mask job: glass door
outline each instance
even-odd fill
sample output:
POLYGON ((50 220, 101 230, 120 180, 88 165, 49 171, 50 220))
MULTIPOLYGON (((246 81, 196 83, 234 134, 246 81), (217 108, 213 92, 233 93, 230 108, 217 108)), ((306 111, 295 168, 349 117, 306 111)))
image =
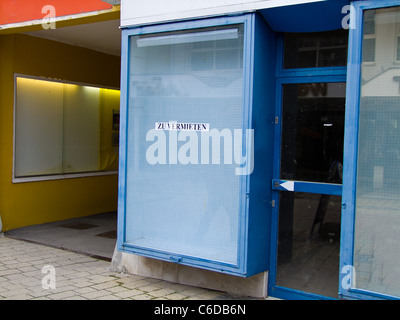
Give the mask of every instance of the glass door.
POLYGON ((338 298, 341 227, 344 123, 345 114, 348 30, 339 30, 304 33, 284 33, 280 39, 277 76, 274 163, 272 187, 273 191, 273 201, 271 264, 269 282, 269 295, 286 299, 338 298))
POLYGON ((313 79, 300 79, 287 83, 283 80, 279 87, 281 99, 280 115, 277 119, 277 130, 280 138, 278 159, 272 188, 276 191, 275 206, 277 235, 276 236, 276 263, 273 271, 275 287, 285 288, 310 294, 338 298, 341 210, 341 195, 345 102, 346 85, 342 77, 342 82, 337 81, 327 82, 301 82, 313 79))

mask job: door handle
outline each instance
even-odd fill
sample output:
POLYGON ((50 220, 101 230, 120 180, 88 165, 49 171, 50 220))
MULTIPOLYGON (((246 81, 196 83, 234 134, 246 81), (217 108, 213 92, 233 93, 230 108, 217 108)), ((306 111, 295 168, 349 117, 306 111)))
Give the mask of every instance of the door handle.
POLYGON ((295 181, 273 179, 272 181, 272 185, 274 190, 293 191, 294 191, 295 183, 295 181))
POLYGON ((321 194, 337 195, 342 196, 342 184, 326 183, 312 182, 298 181, 286 180, 272 179, 272 189, 278 191, 301 192, 321 194))

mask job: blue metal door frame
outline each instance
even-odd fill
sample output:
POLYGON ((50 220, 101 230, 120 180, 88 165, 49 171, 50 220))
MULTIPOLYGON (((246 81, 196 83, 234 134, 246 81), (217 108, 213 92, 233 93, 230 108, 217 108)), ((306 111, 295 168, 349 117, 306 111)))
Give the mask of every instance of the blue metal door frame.
MULTIPOLYGON (((279 194, 280 190, 286 190, 280 185, 286 181, 280 179, 280 158, 281 136, 282 100, 282 84, 313 83, 320 82, 327 83, 346 82, 346 75, 347 71, 346 67, 336 67, 297 69, 291 69, 285 70, 282 68, 283 64, 283 36, 281 35, 278 40, 277 59, 275 105, 276 123, 274 137, 274 148, 273 179, 272 183, 274 207, 272 211, 271 232, 271 258, 269 274, 268 289, 269 295, 280 298, 287 299, 303 300, 328 299, 332 298, 288 288, 282 287, 276 285, 277 269, 279 209, 279 194)), ((294 191, 313 193, 336 195, 342 195, 342 185, 334 184, 299 181, 294 181, 294 191)))
MULTIPOLYGON (((345 282, 352 283, 352 273, 348 267, 353 265, 354 246, 355 208, 358 140, 361 75, 363 26, 363 10, 400 6, 400 0, 368 0, 366 1, 353 1, 351 5, 353 9, 351 26, 349 33, 348 63, 346 68, 330 68, 285 70, 281 68, 283 62, 278 60, 276 74, 277 78, 276 93, 276 115, 280 120, 282 104, 281 102, 282 84, 286 83, 317 82, 346 82, 346 95, 345 126, 343 164, 343 184, 340 191, 336 185, 336 190, 328 186, 318 186, 318 184, 302 182, 298 184, 301 191, 334 194, 342 195, 342 215, 341 226, 339 274, 339 288, 338 297, 345 299, 399 299, 397 297, 351 287, 347 289, 341 284, 345 282)), ((309 299, 330 299, 330 298, 293 289, 276 286, 276 275, 279 200, 280 184, 285 181, 279 179, 281 127, 279 121, 275 129, 274 163, 273 174, 274 179, 272 183, 274 206, 271 224, 271 247, 269 281, 269 295, 280 298, 304 300, 309 299)), ((277 60, 282 59, 282 37, 277 52, 277 60)))

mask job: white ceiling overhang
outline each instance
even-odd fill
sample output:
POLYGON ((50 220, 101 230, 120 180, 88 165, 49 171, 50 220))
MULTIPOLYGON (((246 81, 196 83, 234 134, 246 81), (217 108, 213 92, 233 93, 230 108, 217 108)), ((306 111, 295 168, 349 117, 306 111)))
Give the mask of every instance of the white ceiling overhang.
POLYGON ((107 54, 118 56, 121 54, 121 31, 119 27, 120 23, 119 19, 111 20, 65 27, 57 27, 54 29, 46 29, 24 33, 25 34, 46 39, 86 48, 107 54))

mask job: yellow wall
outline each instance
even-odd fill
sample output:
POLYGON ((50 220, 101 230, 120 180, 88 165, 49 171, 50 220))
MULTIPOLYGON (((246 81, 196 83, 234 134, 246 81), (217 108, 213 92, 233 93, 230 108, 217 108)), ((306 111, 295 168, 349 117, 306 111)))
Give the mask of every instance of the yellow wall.
POLYGON ((118 194, 118 176, 114 175, 34 182, 12 184, 13 143, 14 73, 46 77, 110 87, 119 87, 120 71, 120 58, 85 49, 25 35, 0 35, 0 216, 2 220, 4 231, 24 226, 43 223, 116 210, 118 194))

